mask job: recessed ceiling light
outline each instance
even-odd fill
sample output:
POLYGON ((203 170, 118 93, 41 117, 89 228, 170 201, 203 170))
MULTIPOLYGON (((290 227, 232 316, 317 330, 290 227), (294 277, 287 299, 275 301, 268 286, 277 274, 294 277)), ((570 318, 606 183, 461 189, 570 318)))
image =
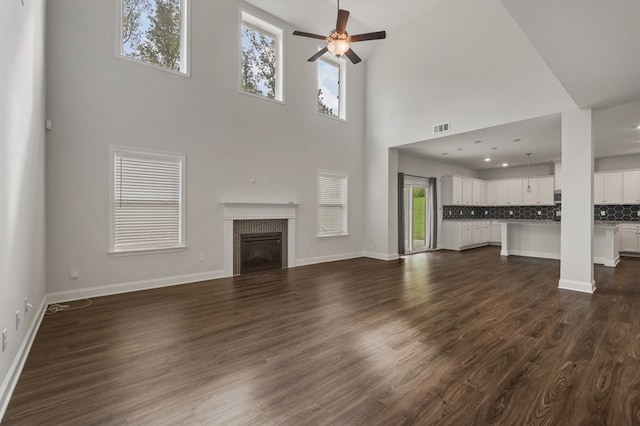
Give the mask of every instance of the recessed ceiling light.
POLYGON ((518 138, 519 139, 514 139, 512 142, 516 143, 514 142, 519 142, 522 140, 518 138))
POLYGON ((491 150, 496 150, 499 148, 496 147, 492 147, 491 150))
POLYGON ((491 160, 492 159, 488 157, 483 160, 486 162, 490 162, 491 160))
POLYGON ((502 163, 502 167, 508 167, 508 163, 504 162, 506 163, 502 163))
POLYGON ((443 155, 449 155, 449 153, 447 152, 443 153, 441 154, 443 155))
POLYGON ((479 144, 483 142, 480 140, 475 141, 473 143, 475 144, 479 144))

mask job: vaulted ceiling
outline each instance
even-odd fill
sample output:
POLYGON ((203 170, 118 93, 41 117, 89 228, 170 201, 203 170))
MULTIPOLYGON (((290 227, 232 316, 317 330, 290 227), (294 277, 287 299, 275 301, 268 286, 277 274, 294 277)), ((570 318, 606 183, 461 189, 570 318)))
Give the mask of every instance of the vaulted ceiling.
MULTIPOLYGON (((640 132, 632 132, 640 123, 640 52, 640 0, 482 0, 501 3, 522 31, 530 43, 569 95, 580 108, 595 108, 594 131, 596 142, 596 156, 624 155, 640 152, 640 132)), ((388 37, 402 37, 402 26, 438 12, 438 7, 444 3, 460 0, 341 0, 340 7, 351 12, 349 27, 350 33, 387 29, 388 37)), ((297 28, 321 34, 327 33, 335 26, 336 0, 246 0, 251 4, 270 13, 297 28)), ((506 151, 512 139, 521 138, 523 146, 530 143, 534 153, 541 135, 554 135, 540 152, 539 161, 547 161, 560 158, 559 120, 543 118, 494 130, 495 138, 503 133, 516 134, 516 128, 521 132, 511 139, 503 141, 506 151)), ((491 137, 491 129, 482 129, 476 136, 474 132, 411 144, 405 148, 413 154, 442 158, 443 144, 449 138, 453 146, 491 137)), ((358 52, 365 60, 377 47, 376 42, 359 44, 358 52)), ((420 41, 402 40, 408 54, 420 54, 420 41)), ((424 27, 425 36, 431 39, 439 39, 438 28, 424 27)), ((481 164, 476 168, 486 168, 492 165, 481 164)), ((441 43, 447 43, 447 39, 442 38, 441 43)))

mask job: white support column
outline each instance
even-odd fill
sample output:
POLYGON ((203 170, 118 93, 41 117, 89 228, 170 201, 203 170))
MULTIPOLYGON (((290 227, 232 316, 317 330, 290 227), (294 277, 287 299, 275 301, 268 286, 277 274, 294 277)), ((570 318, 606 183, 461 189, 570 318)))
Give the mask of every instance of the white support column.
POLYGON ((564 289, 589 293, 593 293, 595 289, 593 258, 594 225, 593 220, 593 187, 594 153, 592 130, 592 110, 573 110, 562 113, 562 208, 561 231, 561 266, 559 288, 564 289))

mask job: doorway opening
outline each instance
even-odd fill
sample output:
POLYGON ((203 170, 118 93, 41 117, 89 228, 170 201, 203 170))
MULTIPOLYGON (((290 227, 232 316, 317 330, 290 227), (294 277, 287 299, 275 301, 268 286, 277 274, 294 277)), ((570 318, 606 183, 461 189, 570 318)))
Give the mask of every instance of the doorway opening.
POLYGON ((401 255, 428 251, 436 248, 436 206, 435 179, 405 175, 401 173, 399 177, 399 188, 400 192, 399 203, 400 210, 399 219, 400 224, 399 229, 399 251, 401 255))

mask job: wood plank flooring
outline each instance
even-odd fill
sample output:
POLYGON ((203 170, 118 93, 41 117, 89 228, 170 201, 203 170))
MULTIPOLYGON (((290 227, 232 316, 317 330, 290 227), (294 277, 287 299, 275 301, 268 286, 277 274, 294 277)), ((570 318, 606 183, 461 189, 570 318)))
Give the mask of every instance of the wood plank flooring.
POLYGON ((498 248, 488 247, 461 253, 444 251, 415 255, 398 261, 382 262, 365 258, 95 299, 91 307, 45 317, 2 424, 12 425, 117 424, 146 425, 396 425, 409 424, 480 425, 490 424, 615 425, 640 425, 640 259, 625 258, 617 268, 596 267, 597 294, 590 295, 558 290, 559 265, 558 261, 500 256, 498 248))

